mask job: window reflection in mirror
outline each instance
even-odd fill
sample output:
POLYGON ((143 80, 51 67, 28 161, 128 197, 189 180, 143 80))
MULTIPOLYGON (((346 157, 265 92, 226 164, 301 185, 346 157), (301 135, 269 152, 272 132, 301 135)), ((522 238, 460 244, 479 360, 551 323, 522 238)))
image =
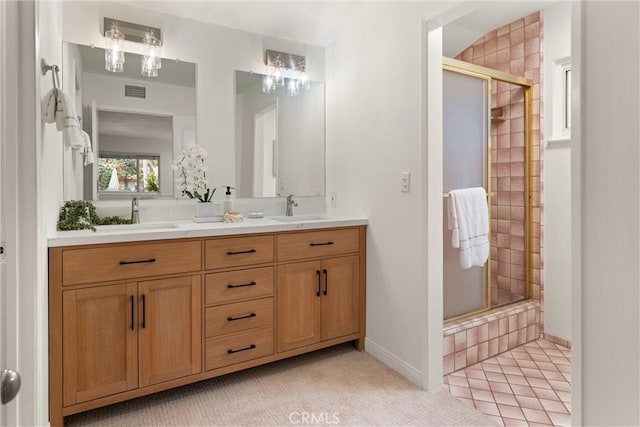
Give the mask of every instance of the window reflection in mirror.
POLYGON ((75 158, 77 154, 66 150, 64 161, 64 183, 65 199, 83 199, 87 200, 129 198, 135 196, 173 198, 175 190, 174 175, 171 166, 174 158, 185 146, 196 142, 196 66, 192 63, 167 59, 162 59, 162 68, 154 79, 140 74, 141 55, 125 52, 124 73, 115 73, 104 70, 104 49, 64 42, 63 47, 63 88, 68 97, 72 97, 84 129, 91 137, 97 160, 93 165, 83 167, 82 162, 75 158))
POLYGON ((282 87, 272 94, 262 93, 262 74, 236 71, 236 183, 238 197, 284 197, 291 193, 300 196, 323 196, 325 192, 325 94, 323 83, 312 82, 309 90, 301 89, 299 96, 289 96, 282 87))

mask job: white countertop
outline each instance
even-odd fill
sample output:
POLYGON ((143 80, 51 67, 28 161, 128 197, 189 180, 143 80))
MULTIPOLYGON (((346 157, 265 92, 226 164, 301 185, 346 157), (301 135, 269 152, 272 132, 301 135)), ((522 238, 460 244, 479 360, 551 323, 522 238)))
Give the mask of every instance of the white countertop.
POLYGON ((342 227, 367 225, 367 219, 362 217, 349 217, 327 216, 320 214, 318 215, 303 215, 291 217, 287 217, 285 222, 270 218, 251 219, 245 218, 244 222, 236 223, 213 222, 209 223, 196 223, 191 220, 135 224, 131 225, 98 226, 96 232, 89 230, 65 231, 57 231, 48 238, 48 247, 55 247, 107 243, 116 243, 154 240, 218 236, 239 235, 253 233, 262 233, 342 227))

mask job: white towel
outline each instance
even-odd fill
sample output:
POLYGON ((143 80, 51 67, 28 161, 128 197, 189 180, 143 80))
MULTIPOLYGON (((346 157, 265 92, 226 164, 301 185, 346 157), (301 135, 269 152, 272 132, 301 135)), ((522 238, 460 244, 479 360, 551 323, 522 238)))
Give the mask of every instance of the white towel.
POLYGON ((84 142, 82 153, 84 160, 84 166, 94 163, 95 160, 91 144, 91 139, 87 132, 81 131, 84 142))
POLYGON ((82 133, 78 117, 75 110, 75 106, 64 92, 56 88, 52 88, 44 97, 41 105, 43 122, 51 123, 55 122, 57 130, 63 132, 63 142, 74 150, 84 152, 86 148, 86 140, 82 133))
POLYGON ((489 241, 488 237, 489 229, 488 208, 486 191, 481 187, 475 187, 450 191, 448 210, 449 229, 452 230, 452 247, 460 249, 460 264, 463 269, 467 269, 473 266, 482 266, 486 263, 489 253, 489 241))
POLYGON ((53 88, 47 92, 43 99, 41 104, 42 118, 44 122, 49 123, 54 123, 56 120, 56 113, 58 94, 59 90, 57 88, 53 88))

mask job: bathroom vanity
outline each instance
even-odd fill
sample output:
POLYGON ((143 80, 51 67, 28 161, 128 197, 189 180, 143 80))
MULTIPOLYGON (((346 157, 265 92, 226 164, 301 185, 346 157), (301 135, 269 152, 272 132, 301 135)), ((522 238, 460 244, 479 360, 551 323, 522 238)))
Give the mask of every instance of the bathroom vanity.
POLYGON ((339 219, 278 221, 261 218, 238 224, 198 224, 187 222, 158 226, 122 226, 98 231, 60 232, 49 240, 49 328, 50 420, 52 426, 62 425, 64 416, 233 372, 353 340, 358 351, 364 348, 365 326, 365 251, 366 219, 339 219))

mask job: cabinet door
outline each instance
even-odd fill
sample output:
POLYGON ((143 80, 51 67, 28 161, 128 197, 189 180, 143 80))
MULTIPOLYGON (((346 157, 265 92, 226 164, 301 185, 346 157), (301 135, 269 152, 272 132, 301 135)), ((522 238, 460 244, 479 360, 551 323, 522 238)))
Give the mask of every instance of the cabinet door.
POLYGON ((105 286, 63 292, 63 320, 64 406, 75 404, 137 388, 138 384, 137 361, 138 357, 137 340, 138 329, 135 323, 135 304, 137 284, 128 284, 105 286))
POLYGON ((322 288, 322 341, 327 340, 359 332, 359 256, 350 256, 324 260, 322 264, 322 273, 323 277, 322 288))
POLYGON ((202 318, 201 309, 201 276, 188 276, 183 277, 140 282, 138 304, 139 313, 140 379, 140 387, 146 386, 201 372, 202 318))
POLYGON ((321 266, 319 261, 285 264, 278 267, 276 296, 277 314, 277 351, 281 352, 320 342, 320 311, 321 297, 319 296, 321 283, 321 266))

